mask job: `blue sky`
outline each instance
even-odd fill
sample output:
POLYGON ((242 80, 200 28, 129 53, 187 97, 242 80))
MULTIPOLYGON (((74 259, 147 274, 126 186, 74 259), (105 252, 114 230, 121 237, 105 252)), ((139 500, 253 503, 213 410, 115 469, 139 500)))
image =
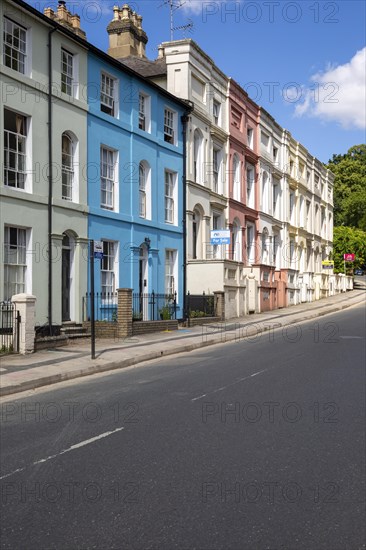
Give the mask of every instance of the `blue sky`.
MULTIPOLYGON (((228 1, 187 0, 174 14, 174 25, 179 26, 193 21, 193 32, 184 34, 180 30, 174 33, 174 39, 189 37, 195 40, 225 74, 232 77, 285 128, 315 156, 325 163, 336 153, 345 153, 353 144, 365 143, 366 38, 365 34, 366 4, 363 0, 321 1, 246 0, 228 1)), ((67 8, 80 15, 89 41, 104 51, 108 48, 107 24, 113 17, 114 0, 69 0, 67 8)), ((169 10, 162 0, 137 0, 128 4, 143 17, 143 27, 148 36, 147 55, 150 59, 157 58, 157 44, 170 39, 169 10)), ((56 0, 50 2, 29 0, 30 4, 41 10, 46 6, 56 8, 56 0)))

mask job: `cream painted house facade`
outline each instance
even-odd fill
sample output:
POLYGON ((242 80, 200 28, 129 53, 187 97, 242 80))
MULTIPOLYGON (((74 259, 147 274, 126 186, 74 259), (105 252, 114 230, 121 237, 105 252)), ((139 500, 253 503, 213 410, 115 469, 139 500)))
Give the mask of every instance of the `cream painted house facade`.
POLYGON ((36 296, 36 320, 38 324, 60 324, 64 321, 80 321, 82 296, 86 292, 87 276, 87 192, 86 179, 87 97, 87 51, 72 38, 74 33, 83 36, 77 15, 72 17, 63 5, 59 5, 59 12, 52 16, 63 23, 62 27, 27 5, 5 1, 0 4, 0 82, 2 99, 0 111, 0 149, 5 152, 1 159, 1 210, 0 237, 2 245, 2 261, 0 267, 0 300, 10 300, 13 294, 26 293, 36 296), (49 96, 49 81, 52 81, 52 94, 49 96), (47 57, 51 41, 51 58, 47 57), (49 242, 52 252, 49 256, 49 242))
POLYGON ((223 290, 230 283, 228 279, 230 264, 227 260, 227 245, 211 245, 211 230, 228 229, 228 180, 227 176, 228 142, 228 99, 227 94, 229 78, 216 67, 213 61, 192 39, 161 43, 159 51, 166 63, 166 73, 165 82, 159 81, 167 90, 183 99, 193 102, 193 110, 189 118, 187 133, 187 206, 186 210, 187 244, 187 290, 193 294, 211 293, 217 290, 223 290))

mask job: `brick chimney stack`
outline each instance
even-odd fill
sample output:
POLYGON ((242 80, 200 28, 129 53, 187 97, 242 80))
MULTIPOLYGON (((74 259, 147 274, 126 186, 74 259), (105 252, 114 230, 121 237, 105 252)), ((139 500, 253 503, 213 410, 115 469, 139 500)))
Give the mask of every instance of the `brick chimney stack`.
POLYGON ((109 45, 108 54, 117 59, 121 59, 130 56, 134 56, 142 58, 146 58, 145 47, 148 40, 146 33, 142 30, 142 17, 135 12, 125 3, 121 8, 114 6, 113 11, 114 17, 107 27, 107 31, 109 35, 109 45))
POLYGON ((76 14, 72 14, 66 7, 66 0, 59 0, 58 3, 57 12, 50 8, 44 8, 44 15, 55 21, 74 33, 81 38, 86 39, 86 34, 80 27, 80 16, 76 14))

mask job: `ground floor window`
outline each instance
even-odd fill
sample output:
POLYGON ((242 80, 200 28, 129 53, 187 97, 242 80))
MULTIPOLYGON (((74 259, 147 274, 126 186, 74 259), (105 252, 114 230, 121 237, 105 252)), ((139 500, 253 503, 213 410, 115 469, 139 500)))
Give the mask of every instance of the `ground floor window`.
POLYGON ((117 244, 116 242, 104 240, 103 243, 103 258, 101 261, 101 289, 103 294, 111 294, 115 292, 116 288, 116 266, 117 244))
POLYGON ((177 290, 176 285, 176 269, 177 251, 175 250, 167 249, 165 253, 165 293, 171 295, 177 290))
POLYGON ((26 289, 26 233, 26 229, 16 227, 6 226, 4 233, 4 300, 10 300, 12 296, 20 293, 24 293, 26 289))

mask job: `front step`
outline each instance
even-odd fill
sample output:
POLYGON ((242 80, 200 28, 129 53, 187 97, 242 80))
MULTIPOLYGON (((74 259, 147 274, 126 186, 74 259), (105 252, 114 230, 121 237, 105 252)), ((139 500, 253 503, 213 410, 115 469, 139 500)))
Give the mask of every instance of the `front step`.
POLYGON ((60 333, 66 336, 70 339, 85 338, 90 337, 90 333, 88 333, 86 328, 85 328, 80 324, 78 324, 74 322, 64 322, 61 329, 60 333))

